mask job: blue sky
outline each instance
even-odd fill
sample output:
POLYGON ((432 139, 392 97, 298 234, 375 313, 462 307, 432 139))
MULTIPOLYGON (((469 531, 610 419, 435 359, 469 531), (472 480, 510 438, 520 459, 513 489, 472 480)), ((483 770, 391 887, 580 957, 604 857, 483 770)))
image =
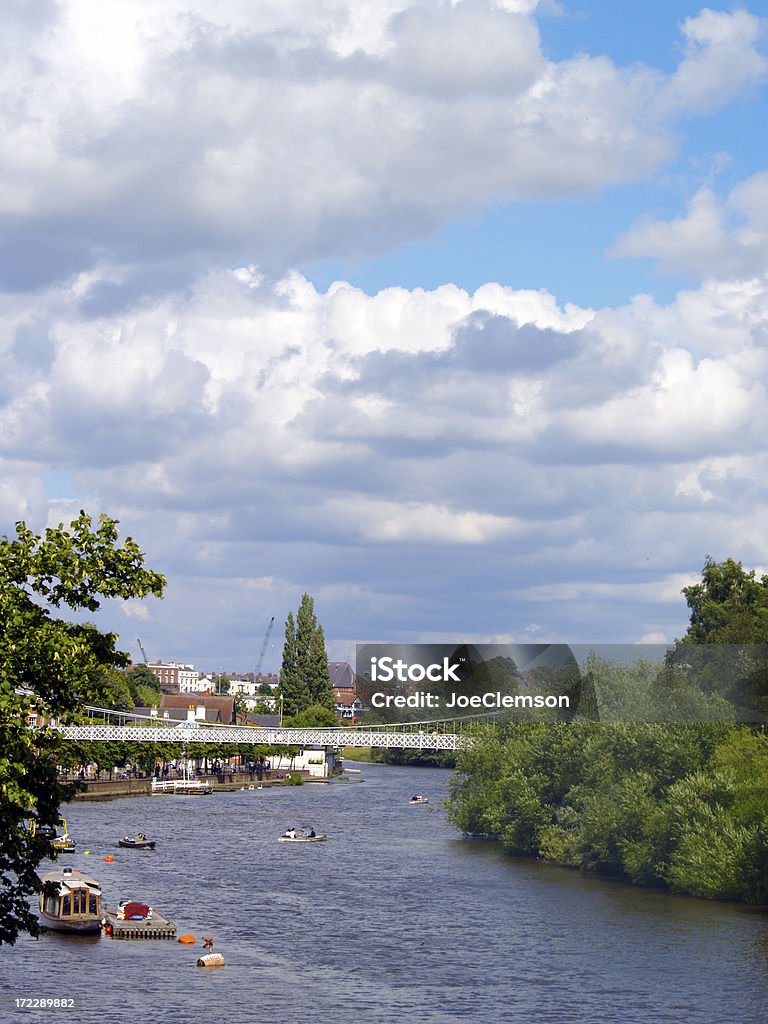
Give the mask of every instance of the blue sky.
MULTIPOLYGON (((768 123, 768 99, 764 86, 755 82, 723 110, 683 121, 675 138, 676 153, 659 174, 574 197, 531 203, 493 204, 441 225, 433 236, 396 247, 379 258, 312 265, 301 268, 319 288, 340 277, 370 293, 391 286, 434 288, 448 279, 472 290, 492 279, 524 288, 548 288, 562 301, 589 306, 618 305, 645 291, 660 301, 671 301, 677 291, 692 284, 690 276, 659 273, 652 258, 627 260, 610 256, 615 240, 642 217, 674 218, 697 188, 707 184, 723 196, 741 180, 765 168, 766 148, 759 125, 768 123)), ((565 60, 579 52, 606 56, 619 65, 645 64, 669 73, 679 61, 682 49, 677 26, 703 9, 700 4, 685 1, 660 4, 637 2, 568 4, 541 12, 538 22, 544 51, 554 60, 565 60)))
MULTIPOLYGON (((253 668, 269 618, 279 623, 311 592, 333 657, 348 658, 357 642, 666 642, 683 633, 688 616, 679 589, 696 578, 708 553, 765 571, 768 295, 767 24, 762 6, 474 0, 455 2, 316 0, 116 0, 4 5, 0 116, 6 145, 0 160, 0 532, 24 518, 37 530, 86 510, 116 516, 170 582, 165 600, 105 607, 100 618, 137 657, 136 634, 151 655, 226 671, 253 668)), ((278 641, 264 668, 279 664, 278 641)))

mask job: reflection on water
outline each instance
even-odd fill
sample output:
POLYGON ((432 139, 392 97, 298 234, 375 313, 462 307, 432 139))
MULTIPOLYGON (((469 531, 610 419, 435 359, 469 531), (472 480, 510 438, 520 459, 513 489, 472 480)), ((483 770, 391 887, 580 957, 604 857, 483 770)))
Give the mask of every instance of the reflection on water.
POLYGON ((131 897, 151 903, 177 924, 178 934, 215 935, 217 952, 225 954, 226 967, 215 971, 195 967, 202 948, 165 941, 132 941, 50 935, 2 949, 1 994, 80 996, 83 1006, 64 1019, 93 1022, 111 1017, 214 1024, 306 1024, 308 1017, 345 1024, 506 1020, 526 1024, 692 1024, 754 1024, 765 1020, 768 1003, 768 917, 744 908, 673 897, 582 876, 576 872, 504 857, 493 843, 459 838, 438 809, 448 771, 357 765, 365 770, 350 782, 235 792, 204 798, 160 796, 71 805, 66 814, 80 853, 59 860, 90 871, 102 884, 108 906, 131 897), (275 840, 290 825, 312 827, 329 835, 326 844, 283 844, 275 840), (118 838, 140 830, 158 842, 156 851, 116 849, 118 838), (431 798, 428 805, 408 804, 417 790, 431 798))

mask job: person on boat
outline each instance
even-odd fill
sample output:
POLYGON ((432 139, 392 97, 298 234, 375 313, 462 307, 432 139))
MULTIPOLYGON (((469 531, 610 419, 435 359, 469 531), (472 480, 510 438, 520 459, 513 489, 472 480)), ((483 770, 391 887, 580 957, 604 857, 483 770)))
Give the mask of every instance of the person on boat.
POLYGON ((309 832, 309 837, 315 838, 314 837, 317 835, 313 827, 309 832))
POLYGON ((139 841, 144 841, 146 838, 145 833, 141 832, 136 835, 136 840, 139 841))
POLYGON ((296 838, 297 834, 295 828, 290 828, 283 834, 287 838, 296 838))

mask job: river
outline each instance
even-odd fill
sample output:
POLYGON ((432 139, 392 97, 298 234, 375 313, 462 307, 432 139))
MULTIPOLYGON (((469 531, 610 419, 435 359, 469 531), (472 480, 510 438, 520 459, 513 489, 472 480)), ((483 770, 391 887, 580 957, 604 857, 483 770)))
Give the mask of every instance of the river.
POLYGON ((131 941, 50 935, 0 948, 0 1020, 127 1021, 221 1024, 369 1024, 509 1021, 517 1024, 760 1024, 768 1020, 768 915, 743 907, 669 896, 501 855, 495 844, 459 838, 439 807, 450 772, 358 764, 364 770, 349 781, 191 797, 152 796, 68 805, 65 814, 80 851, 59 861, 91 872, 101 882, 109 906, 127 897, 147 901, 177 923, 178 933, 215 934, 215 949, 226 957, 224 969, 197 968, 201 948, 168 941, 131 941), (10 997, 58 996, 79 998, 73 1011, 12 1011, 10 997), (328 835, 327 843, 279 844, 275 838, 289 825, 312 826, 328 835), (118 837, 140 830, 158 841, 156 852, 115 849, 118 837), (416 791, 429 795, 430 805, 407 804, 416 791))

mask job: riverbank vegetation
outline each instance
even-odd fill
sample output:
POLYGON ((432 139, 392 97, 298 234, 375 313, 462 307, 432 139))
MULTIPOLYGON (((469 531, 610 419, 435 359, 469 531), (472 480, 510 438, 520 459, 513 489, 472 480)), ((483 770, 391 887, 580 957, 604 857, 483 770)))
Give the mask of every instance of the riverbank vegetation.
POLYGON ((471 748, 460 753, 448 803, 449 819, 464 833, 499 839, 506 851, 607 874, 635 883, 703 897, 768 905, 768 576, 758 579, 731 558, 719 564, 707 558, 700 583, 683 589, 691 614, 690 628, 662 663, 611 664, 593 656, 586 666, 595 712, 567 722, 517 720, 486 727, 471 748))
POLYGON ((637 884, 663 887, 675 892, 761 904, 768 903, 768 737, 746 726, 723 723, 697 724, 543 723, 519 722, 489 730, 470 750, 460 753, 448 805, 450 820, 464 833, 498 838, 506 851, 612 875, 637 884))
POLYGON ((134 599, 149 595, 162 596, 165 577, 144 567, 144 555, 130 537, 118 544, 117 521, 101 515, 97 525, 83 512, 66 527, 49 528, 37 536, 22 522, 17 523, 15 538, 0 537, 0 944, 13 943, 21 932, 39 933, 39 924, 29 905, 29 896, 41 888, 36 869, 51 850, 38 827, 35 835, 27 826, 31 818, 38 826, 58 824, 60 804, 73 796, 74 786, 60 783, 57 770, 66 744, 60 733, 45 726, 53 719, 72 721, 82 705, 97 694, 105 668, 124 666, 128 658, 116 649, 117 635, 101 632, 88 623, 63 621, 53 613, 63 605, 73 611, 95 612, 104 598, 134 599))

